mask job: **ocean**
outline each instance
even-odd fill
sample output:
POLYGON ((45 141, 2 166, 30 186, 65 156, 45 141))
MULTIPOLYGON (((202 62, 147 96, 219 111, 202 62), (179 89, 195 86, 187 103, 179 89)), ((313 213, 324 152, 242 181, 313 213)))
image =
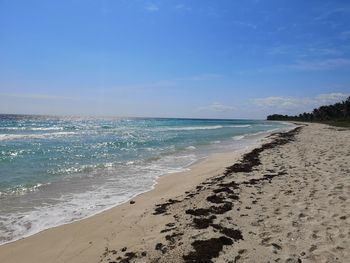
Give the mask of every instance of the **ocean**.
POLYGON ((288 123, 248 120, 181 119, 137 118, 89 118, 11 115, 0 115, 0 244, 10 242, 36 233, 49 228, 85 218, 130 200, 134 196, 153 188, 157 178, 163 175, 186 170, 191 164, 214 153, 233 151, 252 144, 268 133, 289 128, 288 123))

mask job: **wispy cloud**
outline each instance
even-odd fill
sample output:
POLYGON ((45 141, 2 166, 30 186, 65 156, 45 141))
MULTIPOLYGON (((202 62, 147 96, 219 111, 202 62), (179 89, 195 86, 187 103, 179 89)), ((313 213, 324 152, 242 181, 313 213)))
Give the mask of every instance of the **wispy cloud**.
POLYGON ((341 47, 334 48, 332 47, 322 46, 315 44, 310 44, 306 46, 290 45, 281 45, 272 47, 267 50, 267 54, 272 55, 285 55, 292 56, 296 58, 302 58, 311 57, 315 58, 320 57, 339 56, 343 54, 344 52, 339 48, 341 47))
POLYGON ((140 83, 136 83, 124 85, 119 85, 108 87, 102 88, 101 86, 100 90, 104 92, 109 91, 149 91, 154 90, 154 91, 162 89, 173 89, 179 87, 185 83, 200 81, 205 81, 217 79, 223 77, 223 75, 214 73, 202 73, 204 74, 193 75, 191 76, 174 78, 166 80, 162 80, 151 82, 140 83))
POLYGON ((344 31, 340 33, 340 39, 345 40, 346 40, 350 39, 350 30, 348 31, 344 31))
POLYGON ((305 52, 306 53, 300 55, 303 56, 338 56, 342 54, 344 53, 338 49, 334 48, 322 48, 314 47, 310 47, 304 50, 305 52))
POLYGON ((327 94, 321 94, 317 96, 316 96, 315 100, 317 104, 326 105, 331 104, 342 101, 346 99, 350 96, 350 93, 345 94, 343 93, 331 93, 327 94))
POLYGON ((295 63, 288 66, 289 68, 298 70, 309 71, 316 71, 329 70, 341 68, 348 67, 350 66, 350 59, 344 58, 332 58, 334 59, 313 60, 302 60, 298 61, 295 63))
POLYGON ((307 97, 303 98, 292 97, 276 96, 261 98, 257 98, 252 100, 253 104, 265 110, 271 110, 275 113, 279 113, 292 112, 296 110, 301 112, 305 111, 309 111, 313 109, 322 105, 327 105, 342 101, 346 99, 350 94, 350 93, 329 93, 327 94, 320 94, 312 98, 307 97))
POLYGON ((181 9, 185 7, 183 4, 177 4, 175 7, 175 9, 181 9))
POLYGON ((201 80, 216 79, 221 78, 222 76, 221 74, 209 73, 207 74, 203 74, 192 76, 192 79, 195 80, 201 80))
POLYGON ((206 80, 217 79, 223 77, 223 75, 215 73, 203 73, 205 74, 200 74, 187 77, 176 78, 175 80, 182 81, 202 81, 206 80))
POLYGON ((289 45, 280 45, 272 47, 267 50, 267 54, 272 55, 278 55, 293 54, 295 51, 295 46, 289 45))
POLYGON ((341 8, 335 8, 327 11, 314 18, 314 20, 324 20, 329 19, 337 15, 344 13, 348 13, 350 10, 349 8, 345 8, 343 7, 341 8))
POLYGON ((152 12, 156 12, 160 10, 159 6, 158 6, 154 4, 148 4, 145 8, 147 11, 152 12))
POLYGON ((329 71, 342 69, 346 69, 350 68, 350 59, 346 58, 340 58, 336 58, 314 59, 300 59, 295 61, 288 64, 283 64, 268 66, 262 68, 258 68, 248 71, 244 71, 238 72, 239 74, 268 73, 276 73, 295 72, 302 71, 300 72, 323 71, 329 71))
POLYGON ((276 96, 272 96, 270 97, 253 99, 253 103, 258 106, 261 107, 267 108, 288 109, 292 109, 297 108, 301 106, 309 105, 311 102, 311 100, 306 98, 283 97, 276 96))
POLYGON ((257 25, 254 24, 249 22, 244 21, 240 21, 234 20, 236 21, 232 21, 233 24, 237 26, 245 27, 253 29, 257 29, 257 25))
POLYGON ((107 92, 115 91, 124 92, 133 92, 144 91, 142 92, 149 91, 156 91, 173 88, 177 85, 175 81, 169 80, 162 80, 153 82, 145 83, 138 83, 126 85, 121 85, 104 88, 101 88, 100 91, 104 93, 107 92))
POLYGON ((176 4, 174 8, 178 10, 191 10, 191 8, 184 4, 176 4))
POLYGON ((198 108, 198 111, 207 111, 222 112, 226 112, 233 111, 235 107, 224 105, 218 102, 215 102, 210 105, 198 108))
POLYGON ((77 100, 77 98, 65 96, 60 96, 52 95, 40 94, 22 93, 0 93, 0 97, 5 97, 20 98, 37 99, 56 100, 77 100))

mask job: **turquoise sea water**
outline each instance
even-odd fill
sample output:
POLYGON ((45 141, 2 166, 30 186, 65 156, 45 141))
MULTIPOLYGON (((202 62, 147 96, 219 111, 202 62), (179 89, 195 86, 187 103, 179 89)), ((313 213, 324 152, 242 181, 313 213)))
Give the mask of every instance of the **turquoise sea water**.
POLYGON ((92 118, 0 115, 0 244, 33 234, 44 229, 74 221, 97 213, 128 200, 137 194, 150 190, 159 176, 186 169, 190 164, 215 152, 232 151, 253 143, 266 133, 280 129, 287 128, 286 124, 273 122, 244 120, 161 119, 92 118))

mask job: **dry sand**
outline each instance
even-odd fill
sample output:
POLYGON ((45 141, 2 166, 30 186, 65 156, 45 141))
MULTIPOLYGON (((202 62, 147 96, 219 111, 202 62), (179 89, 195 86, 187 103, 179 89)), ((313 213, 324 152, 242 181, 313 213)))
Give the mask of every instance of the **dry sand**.
POLYGON ((44 231, 38 234, 0 247, 0 262, 36 262, 220 262, 350 262, 350 130, 340 129, 318 124, 312 124, 288 133, 274 135, 262 140, 264 145, 235 153, 219 154, 193 166, 190 171, 162 177, 154 190, 134 198, 133 202, 125 204, 84 220, 44 231))

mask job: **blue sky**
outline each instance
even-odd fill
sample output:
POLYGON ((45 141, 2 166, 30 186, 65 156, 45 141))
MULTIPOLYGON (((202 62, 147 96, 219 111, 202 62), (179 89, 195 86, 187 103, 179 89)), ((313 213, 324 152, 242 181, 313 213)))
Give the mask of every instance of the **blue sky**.
POLYGON ((216 0, 174 0, 152 1, 130 0, 82 0, 36 1, 0 0, 0 112, 44 114, 182 117, 242 118, 264 118, 271 113, 293 114, 313 109, 317 106, 341 100, 350 94, 350 2, 346 0, 307 0, 216 0))

